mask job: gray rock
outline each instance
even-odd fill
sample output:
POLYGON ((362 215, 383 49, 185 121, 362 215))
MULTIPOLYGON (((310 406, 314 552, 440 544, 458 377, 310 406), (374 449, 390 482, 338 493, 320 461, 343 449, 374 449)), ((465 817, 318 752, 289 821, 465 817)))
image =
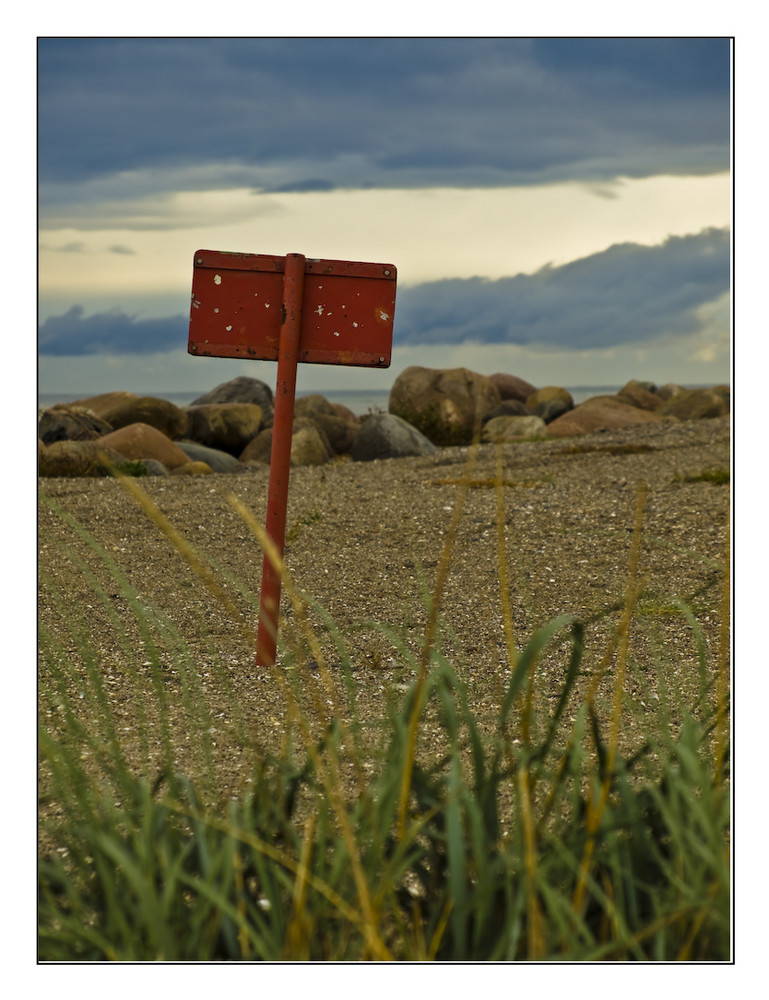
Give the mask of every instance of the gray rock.
POLYGON ((199 405, 215 403, 251 403, 260 406, 263 412, 263 420, 265 425, 273 421, 274 405, 273 394, 269 386, 257 379, 246 376, 240 376, 221 384, 193 401, 191 405, 199 405))
POLYGON ((520 440, 527 438, 545 436, 547 432, 545 421, 540 417, 534 415, 522 416, 506 416, 502 415, 494 418, 485 425, 482 438, 484 442, 491 443, 520 440))
POLYGON ((145 467, 148 476, 168 476, 170 471, 159 461, 155 459, 142 459, 138 461, 145 467))
POLYGON ((546 424, 550 423, 559 417, 573 409, 564 399, 554 398, 539 402, 532 410, 532 414, 542 419, 546 424))
POLYGON ((559 386, 544 386, 527 399, 526 404, 531 413, 542 418, 546 423, 550 423, 574 408, 573 398, 567 390, 559 386))
POLYGON ((58 404, 41 414, 38 426, 38 437, 47 445, 57 441, 70 440, 94 440, 112 430, 112 426, 86 407, 73 405, 58 404))
POLYGON ((524 403, 517 399, 508 398, 503 400, 500 404, 486 413, 483 419, 483 424, 489 423, 488 421, 497 417, 508 416, 530 416, 531 412, 524 403))
POLYGON ((229 453, 188 440, 177 441, 178 445, 192 461, 206 462, 215 473, 229 473, 242 471, 242 466, 238 459, 229 453))
POLYGON ((413 456, 427 456, 435 454, 437 450, 434 444, 412 425, 394 414, 374 414, 361 422, 361 428, 351 451, 351 456, 354 461, 369 461, 380 459, 413 456))
POLYGON ((263 412, 259 404, 247 403, 226 403, 222 404, 197 404, 188 406, 185 411, 188 421, 188 430, 185 439, 238 456, 263 427, 263 412))

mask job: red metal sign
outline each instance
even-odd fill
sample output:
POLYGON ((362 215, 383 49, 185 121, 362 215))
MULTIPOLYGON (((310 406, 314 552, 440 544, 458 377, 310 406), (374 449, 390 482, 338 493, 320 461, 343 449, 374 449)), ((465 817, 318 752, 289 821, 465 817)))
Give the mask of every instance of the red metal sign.
MULTIPOLYGON (((285 257, 200 250, 195 254, 194 261, 188 352, 200 356, 241 358, 278 361, 266 520, 266 532, 282 557, 284 546, 297 363, 304 362, 386 368, 390 364, 395 303, 396 269, 393 265, 307 259, 301 254, 290 254, 285 257)), ((279 572, 264 554, 256 659, 256 666, 275 664, 281 583, 279 572)))
MULTIPOLYGON (((302 362, 387 368, 390 364, 397 274, 394 265, 305 259, 298 361, 302 362)), ((195 253, 188 353, 200 356, 277 360, 282 322, 283 278, 286 258, 267 255, 202 250, 195 253)))

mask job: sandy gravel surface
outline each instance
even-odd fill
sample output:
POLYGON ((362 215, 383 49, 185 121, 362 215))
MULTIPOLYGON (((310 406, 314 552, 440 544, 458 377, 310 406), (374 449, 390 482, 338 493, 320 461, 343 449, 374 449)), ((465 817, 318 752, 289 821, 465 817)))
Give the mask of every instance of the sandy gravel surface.
MULTIPOLYGON (((720 633, 721 583, 729 509, 729 486, 684 481, 709 469, 730 467, 729 418, 681 423, 659 423, 566 439, 504 446, 502 516, 516 643, 523 644, 535 628, 564 613, 597 620, 588 633, 584 684, 598 662, 619 614, 600 615, 623 602, 638 482, 648 483, 640 572, 645 584, 633 639, 627 685, 628 746, 656 719, 659 673, 677 700, 695 697, 699 677, 696 641, 674 598, 691 601, 714 669, 720 633)), ((346 641, 362 718, 382 719, 387 694, 396 696, 413 677, 413 666, 387 635, 389 629, 417 656, 426 630, 425 590, 432 590, 450 522, 463 491, 456 483, 469 475, 442 606, 442 644, 464 682, 480 719, 492 718, 510 669, 500 603, 495 447, 441 449, 435 457, 360 463, 347 462, 291 471, 286 562, 295 585, 324 608, 346 641)), ((115 479, 44 479, 39 513, 41 634, 54 636, 75 660, 86 637, 102 672, 114 713, 129 741, 137 726, 132 678, 146 676, 147 703, 151 702, 150 657, 131 602, 134 592, 156 633, 172 711, 179 767, 185 767, 193 724, 183 710, 183 685, 178 672, 178 638, 160 622, 167 620, 184 640, 205 703, 222 786, 236 788, 246 769, 240 719, 259 745, 278 751, 286 732, 285 700, 273 675, 253 667, 253 651, 244 625, 222 609, 165 536, 115 479), (62 510, 85 528, 115 565, 108 569, 92 546, 61 518, 62 510)), ((248 624, 254 625, 263 559, 250 531, 227 498, 234 494, 264 523, 268 469, 235 475, 141 479, 141 488, 185 538, 220 571, 221 584, 248 624)), ((555 648, 540 664, 537 683, 543 699, 556 696, 565 654, 555 648)), ((333 676, 341 678, 341 658, 319 610, 309 609, 333 676)), ((296 635, 296 618, 284 596, 281 637, 296 635)), ((52 719, 57 709, 41 684, 41 713, 52 719)), ((310 663, 308 686, 318 674, 310 663)))

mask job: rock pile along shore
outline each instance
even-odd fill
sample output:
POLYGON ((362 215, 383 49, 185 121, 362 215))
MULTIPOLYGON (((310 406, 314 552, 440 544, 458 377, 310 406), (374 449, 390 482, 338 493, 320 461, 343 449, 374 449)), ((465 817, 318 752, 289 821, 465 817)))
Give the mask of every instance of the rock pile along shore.
MULTIPOLYGON (((359 418, 341 404, 332 403, 320 394, 296 399, 291 458, 293 466, 319 466, 344 457, 356 462, 436 454, 436 448, 469 445, 474 439, 493 444, 574 436, 628 427, 723 417, 730 413, 730 388, 695 389, 630 380, 616 395, 595 396, 576 406, 568 391, 558 386, 535 387, 519 377, 502 373, 486 376, 464 369, 428 369, 415 366, 405 369, 392 385, 387 412, 359 418)), ((269 464, 272 438, 273 398, 269 386, 245 375, 222 384, 184 408, 163 399, 121 391, 84 398, 73 403, 55 405, 40 415, 38 428, 39 474, 45 477, 103 476, 115 465, 135 475, 167 476, 233 473, 269 464)))

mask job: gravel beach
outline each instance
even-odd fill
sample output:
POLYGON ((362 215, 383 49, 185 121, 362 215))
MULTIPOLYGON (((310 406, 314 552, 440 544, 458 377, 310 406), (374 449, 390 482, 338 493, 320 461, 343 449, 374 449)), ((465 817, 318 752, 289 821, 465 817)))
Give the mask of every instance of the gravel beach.
MULTIPOLYGON (((708 650, 709 671, 715 669, 719 645, 730 488, 701 475, 730 465, 730 420, 668 421, 565 439, 508 444, 502 449, 503 507, 499 515, 495 446, 441 449, 435 456, 360 463, 347 461, 291 470, 285 561, 294 586, 325 609, 347 644, 361 717, 382 718, 387 696, 401 692, 415 673, 391 633, 418 659, 427 620, 425 593, 432 590, 451 520, 464 493, 442 605, 440 644, 468 688, 468 699, 480 718, 492 718, 510 669, 501 608, 498 517, 502 516, 516 644, 523 645, 535 628, 566 612, 591 621, 585 655, 585 678, 600 658, 624 600, 638 482, 648 484, 639 572, 644 584, 632 642, 626 694, 631 709, 623 738, 631 747, 657 710, 653 667, 662 665, 666 684, 683 705, 695 698, 699 683, 697 643, 676 599, 690 602, 708 650)), ((270 671, 255 669, 250 636, 231 612, 225 612, 159 528, 115 479, 42 479, 39 514, 40 634, 56 636, 66 651, 79 648, 85 634, 93 645, 114 711, 128 737, 135 727, 131 677, 148 659, 129 593, 148 609, 160 608, 187 644, 213 721, 211 728, 222 785, 236 790, 244 772, 242 747, 235 737, 232 694, 257 743, 278 752, 287 727, 284 698, 270 671), (110 569, 60 512, 84 527, 115 565, 110 569), (100 599, 93 578, 105 588, 100 599)), ((263 558, 252 534, 227 497, 234 494, 263 524, 268 477, 267 465, 236 475, 141 478, 140 487, 189 543, 219 570, 222 587, 253 628, 263 558)), ((564 658, 555 651, 540 663, 537 689, 555 698, 564 658)), ((341 657, 319 608, 308 610, 333 676, 341 657)), ((283 592, 281 639, 296 635, 296 616, 283 592)), ((178 765, 184 767, 190 731, 179 715, 178 765)), ((178 691, 171 637, 168 641, 168 691, 178 691)), ((41 713, 56 712, 41 684, 41 713)))

